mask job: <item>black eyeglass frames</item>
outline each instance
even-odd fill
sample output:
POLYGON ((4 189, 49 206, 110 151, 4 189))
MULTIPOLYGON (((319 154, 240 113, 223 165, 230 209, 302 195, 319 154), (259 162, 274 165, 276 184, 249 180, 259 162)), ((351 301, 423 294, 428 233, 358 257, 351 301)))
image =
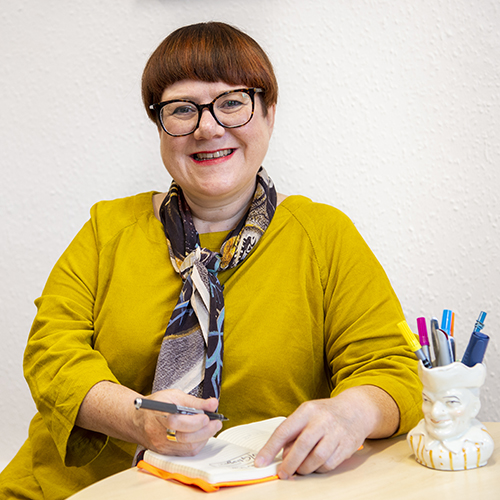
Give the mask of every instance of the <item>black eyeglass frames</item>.
POLYGON ((253 117, 255 106, 255 94, 263 92, 263 88, 241 88, 224 92, 219 95, 211 102, 207 104, 198 104, 192 101, 185 99, 170 100, 150 105, 150 109, 155 111, 159 122, 166 133, 174 137, 184 136, 193 133, 199 126, 203 110, 207 108, 218 124, 225 128, 237 128, 246 125, 253 117))

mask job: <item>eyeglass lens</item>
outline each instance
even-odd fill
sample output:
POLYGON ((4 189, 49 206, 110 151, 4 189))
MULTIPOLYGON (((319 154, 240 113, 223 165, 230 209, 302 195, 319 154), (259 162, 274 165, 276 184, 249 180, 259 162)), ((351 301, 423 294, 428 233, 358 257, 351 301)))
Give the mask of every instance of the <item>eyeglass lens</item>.
MULTIPOLYGON (((244 91, 226 93, 220 96, 213 102, 213 114, 220 125, 229 128, 233 128, 241 126, 247 123, 251 119, 253 108, 252 97, 244 91)), ((161 112, 161 120, 165 128, 170 134, 177 135, 183 135, 188 134, 194 131, 198 125, 199 111, 197 107, 191 102, 179 101, 174 101, 162 107, 161 112)))

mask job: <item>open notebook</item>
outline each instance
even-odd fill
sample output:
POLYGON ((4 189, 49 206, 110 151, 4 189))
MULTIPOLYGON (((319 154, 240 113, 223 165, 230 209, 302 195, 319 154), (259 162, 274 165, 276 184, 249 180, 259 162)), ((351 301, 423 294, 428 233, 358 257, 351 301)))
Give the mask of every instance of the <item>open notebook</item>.
POLYGON ((145 452, 143 461, 139 462, 138 467, 166 479, 173 479, 188 484, 195 485, 206 491, 214 491, 223 486, 233 486, 261 482, 277 478, 277 468, 281 460, 281 453, 270 466, 262 468, 255 468, 253 459, 285 417, 278 417, 267 420, 233 427, 222 432, 215 438, 211 438, 201 452, 193 457, 179 457, 162 455, 149 450, 145 452))

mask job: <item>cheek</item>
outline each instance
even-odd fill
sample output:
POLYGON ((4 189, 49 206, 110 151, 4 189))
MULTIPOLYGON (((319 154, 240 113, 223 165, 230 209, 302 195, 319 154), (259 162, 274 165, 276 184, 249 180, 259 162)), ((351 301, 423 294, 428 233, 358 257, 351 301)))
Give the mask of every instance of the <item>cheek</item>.
POLYGON ((458 408, 454 408, 449 411, 451 417, 458 420, 462 420, 466 418, 467 416, 466 407, 462 407, 458 408))

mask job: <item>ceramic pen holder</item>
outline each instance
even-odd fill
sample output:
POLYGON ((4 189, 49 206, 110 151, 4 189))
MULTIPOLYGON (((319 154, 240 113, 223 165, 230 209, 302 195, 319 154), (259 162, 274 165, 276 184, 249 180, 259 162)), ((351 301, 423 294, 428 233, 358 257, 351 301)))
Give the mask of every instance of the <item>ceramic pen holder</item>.
POLYGON ((415 428, 408 433, 407 439, 418 463, 430 468, 439 470, 456 471, 480 467, 485 465, 492 454, 494 447, 493 441, 485 426, 475 418, 480 410, 480 388, 486 379, 486 366, 480 362, 471 368, 458 361, 450 364, 428 369, 419 361, 419 376, 423 384, 423 402, 422 406, 424 417, 415 428))

